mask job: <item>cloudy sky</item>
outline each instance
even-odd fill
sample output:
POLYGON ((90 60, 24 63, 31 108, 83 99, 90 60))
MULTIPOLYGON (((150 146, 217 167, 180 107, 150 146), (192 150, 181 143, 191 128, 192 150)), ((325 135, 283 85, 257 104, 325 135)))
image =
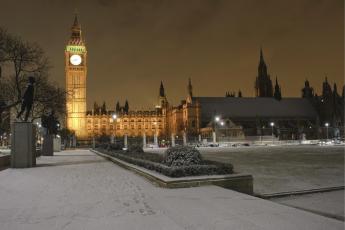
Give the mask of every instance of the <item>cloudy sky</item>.
POLYGON ((87 98, 89 106, 95 101, 105 101, 113 106, 118 99, 123 103, 127 97, 132 108, 138 109, 152 107, 156 104, 160 80, 164 82, 168 99, 174 105, 186 97, 186 86, 188 77, 192 78, 195 96, 223 96, 225 92, 242 90, 244 96, 254 96, 254 82, 257 72, 260 45, 263 47, 265 59, 272 79, 277 76, 282 86, 283 97, 300 96, 300 91, 307 77, 318 93, 321 91, 321 84, 326 74, 331 83, 336 82, 340 90, 344 82, 344 0, 244 0, 240 1, 224 0, 67 0, 1 0, 0 9, 0 25, 12 33, 17 34, 30 41, 39 43, 44 49, 52 64, 51 78, 63 87, 65 79, 64 68, 64 49, 70 35, 70 28, 73 22, 75 9, 77 9, 88 51, 88 91, 87 98))

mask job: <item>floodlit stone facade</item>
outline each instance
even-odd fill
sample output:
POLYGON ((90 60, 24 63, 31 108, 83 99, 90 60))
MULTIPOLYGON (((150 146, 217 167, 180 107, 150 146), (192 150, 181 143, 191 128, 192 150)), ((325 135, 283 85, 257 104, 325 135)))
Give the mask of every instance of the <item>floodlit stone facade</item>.
POLYGON ((86 48, 85 43, 82 37, 81 28, 76 15, 75 19, 71 31, 71 36, 66 47, 65 52, 65 65, 66 87, 67 94, 66 99, 66 108, 67 114, 66 121, 66 125, 69 130, 75 131, 76 135, 80 140, 86 138, 86 87, 87 65, 87 52, 86 48))

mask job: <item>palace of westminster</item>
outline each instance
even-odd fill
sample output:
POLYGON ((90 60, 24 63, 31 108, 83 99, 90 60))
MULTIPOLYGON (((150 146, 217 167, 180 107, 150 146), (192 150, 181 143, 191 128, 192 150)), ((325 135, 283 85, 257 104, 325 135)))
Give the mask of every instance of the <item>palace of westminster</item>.
POLYGON ((219 137, 227 137, 237 140, 258 136, 271 135, 274 131, 274 135, 280 139, 300 139, 303 133, 304 138, 321 138, 325 131, 324 124, 329 124, 333 136, 343 136, 344 130, 344 88, 341 96, 337 92, 337 88, 334 83, 333 90, 326 78, 323 84, 322 95, 316 95, 306 79, 301 98, 283 98, 277 78, 273 87, 261 49, 257 76, 255 80, 255 89, 256 97, 242 97, 242 92, 234 93, 226 92, 225 97, 198 97, 193 94, 192 82, 190 78, 187 87, 187 97, 177 106, 172 106, 167 99, 163 83, 161 81, 158 93, 157 103, 154 110, 131 111, 127 100, 123 107, 118 102, 113 110, 108 110, 106 105, 99 106, 95 103, 94 107, 91 111, 87 111, 86 102, 87 58, 87 50, 82 35, 81 27, 76 16, 72 28, 72 33, 65 50, 65 65, 67 97, 66 102, 67 109, 66 124, 68 129, 74 131, 79 140, 86 140, 103 135, 120 137, 125 135, 132 136, 140 136, 145 135, 149 137, 156 135, 168 139, 171 135, 178 136, 185 134, 188 138, 197 137, 210 138, 215 130, 219 137))

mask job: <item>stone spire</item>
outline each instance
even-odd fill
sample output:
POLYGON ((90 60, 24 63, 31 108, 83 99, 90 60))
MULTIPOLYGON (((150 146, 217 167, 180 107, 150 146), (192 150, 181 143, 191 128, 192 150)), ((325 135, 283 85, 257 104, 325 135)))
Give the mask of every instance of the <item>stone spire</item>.
POLYGON ((187 90, 188 90, 188 97, 192 98, 193 96, 193 91, 192 93, 193 90, 192 85, 191 78, 189 78, 187 90))
POLYGON ((260 59, 258 67, 258 74, 256 78, 255 85, 255 93, 257 97, 272 97, 273 95, 273 87, 272 82, 269 75, 267 70, 267 66, 264 60, 262 48, 260 50, 260 59))
POLYGON ((328 83, 328 79, 326 75, 325 77, 325 81, 323 82, 322 95, 322 96, 324 99, 329 98, 332 96, 332 90, 330 84, 328 83))
POLYGON ((262 47, 260 47, 260 63, 265 63, 264 60, 263 54, 262 47))
POLYGON ((274 98, 278 100, 281 100, 282 98, 281 92, 281 88, 278 83, 277 76, 276 78, 275 87, 274 94, 274 98))
POLYGON ((76 12, 73 24, 71 28, 71 36, 69 42, 70 45, 83 45, 82 33, 80 24, 79 23, 78 16, 76 12))
POLYGON ((161 82, 159 92, 159 96, 161 97, 165 97, 165 91, 162 80, 161 82))

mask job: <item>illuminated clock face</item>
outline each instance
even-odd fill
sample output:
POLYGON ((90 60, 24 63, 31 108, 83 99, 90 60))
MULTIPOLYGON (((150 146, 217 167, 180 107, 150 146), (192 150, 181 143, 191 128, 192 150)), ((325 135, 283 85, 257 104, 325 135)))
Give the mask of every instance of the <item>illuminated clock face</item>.
POLYGON ((80 55, 75 54, 70 57, 70 61, 72 65, 80 65, 82 61, 82 59, 80 55))

